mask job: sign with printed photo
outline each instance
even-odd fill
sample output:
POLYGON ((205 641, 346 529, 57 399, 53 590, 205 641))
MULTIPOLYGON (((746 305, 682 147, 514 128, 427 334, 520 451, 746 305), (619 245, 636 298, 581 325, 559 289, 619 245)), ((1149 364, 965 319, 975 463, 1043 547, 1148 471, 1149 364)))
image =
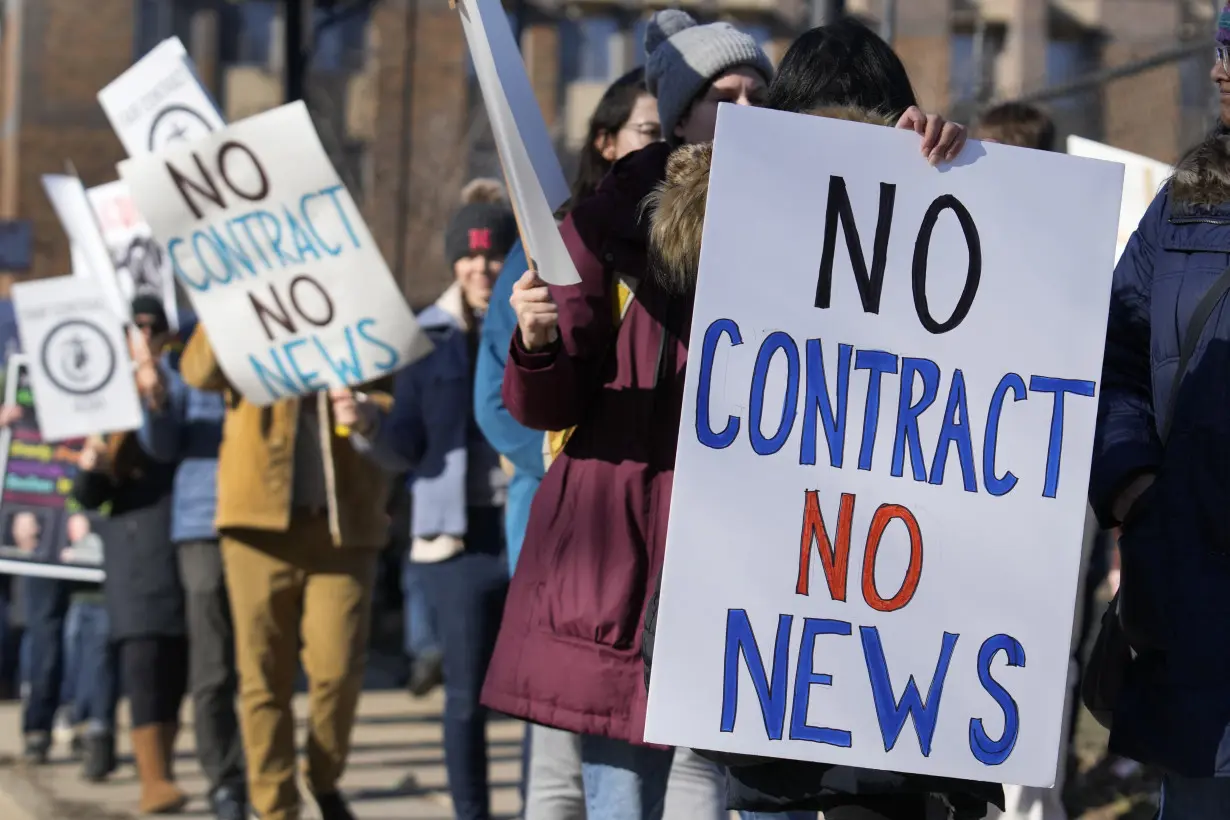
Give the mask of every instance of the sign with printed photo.
POLYGON ((414 318, 351 197, 325 153, 302 101, 243 120, 191 146, 128 159, 119 168, 136 204, 169 257, 172 270, 191 300, 226 377, 250 402, 263 406, 287 397, 304 395, 334 387, 360 384, 390 374, 430 351, 431 345, 414 318))
POLYGON ((4 404, 21 408, 22 416, 0 432, 0 472, 3 476, 3 488, 0 492, 0 573, 95 581, 103 580, 101 540, 94 530, 99 514, 81 509, 71 496, 83 440, 75 439, 54 444, 44 440, 38 429, 27 362, 24 356, 14 354, 9 357, 5 373, 4 404))
POLYGON ((118 180, 87 190, 104 241, 110 253, 121 294, 129 304, 136 295, 152 295, 162 301, 172 330, 178 330, 178 315, 175 280, 165 253, 154 239, 148 225, 138 212, 126 185, 118 180))
POLYGON ((1054 783, 1069 677, 1070 647, 1123 169, 1113 163, 971 141, 955 162, 936 168, 919 159, 917 135, 886 127, 728 105, 718 115, 692 321, 645 736, 651 743, 1046 788, 1054 783))

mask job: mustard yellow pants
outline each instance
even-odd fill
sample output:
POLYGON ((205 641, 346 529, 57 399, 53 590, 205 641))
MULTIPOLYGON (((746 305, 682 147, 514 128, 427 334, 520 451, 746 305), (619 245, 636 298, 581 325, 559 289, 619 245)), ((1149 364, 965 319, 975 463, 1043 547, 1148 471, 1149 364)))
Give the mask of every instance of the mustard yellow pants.
POLYGON ((344 770, 364 674, 370 622, 371 597, 378 551, 373 549, 338 548, 333 545, 325 515, 297 515, 287 532, 227 531, 221 542, 234 626, 240 689, 240 713, 251 805, 263 820, 300 820, 300 798, 296 781, 296 752, 292 699, 300 654, 308 682, 307 782, 314 795, 334 792, 344 770))

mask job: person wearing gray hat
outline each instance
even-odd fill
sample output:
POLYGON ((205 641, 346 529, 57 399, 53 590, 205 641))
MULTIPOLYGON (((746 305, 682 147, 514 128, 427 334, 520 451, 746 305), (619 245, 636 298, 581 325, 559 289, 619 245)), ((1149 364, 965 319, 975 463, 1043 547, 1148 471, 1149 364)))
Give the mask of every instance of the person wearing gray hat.
POLYGON ((713 140, 718 105, 723 102, 750 105, 759 105, 773 76, 773 67, 767 55, 751 36, 724 22, 701 25, 685 11, 668 9, 654 13, 647 26, 644 43, 647 56, 646 79, 649 91, 657 97, 662 130, 668 142, 674 145, 713 140))

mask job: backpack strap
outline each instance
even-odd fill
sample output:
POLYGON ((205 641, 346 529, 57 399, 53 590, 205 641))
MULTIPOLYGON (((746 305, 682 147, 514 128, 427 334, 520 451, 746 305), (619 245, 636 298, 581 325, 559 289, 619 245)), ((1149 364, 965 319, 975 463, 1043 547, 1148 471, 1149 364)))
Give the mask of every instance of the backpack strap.
POLYGON ((1159 428, 1160 439, 1165 443, 1174 420, 1180 387, 1191 359, 1214 310, 1230 289, 1230 266, 1217 279, 1197 305, 1187 326, 1175 375, 1171 387, 1164 424, 1159 428))

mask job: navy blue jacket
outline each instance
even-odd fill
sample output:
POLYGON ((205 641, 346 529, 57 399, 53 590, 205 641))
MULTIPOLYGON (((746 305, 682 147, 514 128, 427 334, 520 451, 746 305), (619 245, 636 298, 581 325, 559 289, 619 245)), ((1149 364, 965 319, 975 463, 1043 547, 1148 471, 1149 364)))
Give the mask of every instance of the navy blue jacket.
POLYGON ((1105 526, 1115 525, 1112 508, 1119 493, 1141 473, 1155 474, 1156 481, 1131 509, 1121 529, 1122 603, 1131 641, 1140 654, 1133 663, 1115 713, 1111 751, 1188 776, 1230 775, 1230 465, 1230 310, 1225 299, 1213 313, 1180 384, 1169 435, 1164 444, 1159 433, 1165 424, 1183 336, 1202 297, 1230 263, 1230 185, 1219 180, 1230 179, 1230 138, 1217 135, 1191 153, 1152 204, 1129 243, 1115 271, 1090 490, 1091 503, 1105 526))

